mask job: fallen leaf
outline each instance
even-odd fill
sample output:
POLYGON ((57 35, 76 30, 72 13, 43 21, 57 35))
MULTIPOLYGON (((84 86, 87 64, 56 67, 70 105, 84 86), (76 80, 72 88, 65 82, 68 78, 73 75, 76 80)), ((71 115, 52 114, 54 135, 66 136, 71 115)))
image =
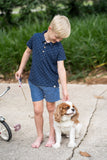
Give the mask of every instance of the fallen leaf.
POLYGON ((102 96, 94 96, 95 98, 100 99, 104 99, 104 97, 102 96))
POLYGON ((80 155, 86 157, 91 157, 91 155, 86 152, 84 152, 80 151, 80 155))

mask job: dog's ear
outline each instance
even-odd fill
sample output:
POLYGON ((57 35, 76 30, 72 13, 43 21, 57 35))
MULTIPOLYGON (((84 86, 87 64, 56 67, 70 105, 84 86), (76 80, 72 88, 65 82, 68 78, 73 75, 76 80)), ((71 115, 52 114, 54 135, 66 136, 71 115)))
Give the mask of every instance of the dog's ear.
POLYGON ((74 104, 73 107, 76 111, 76 114, 70 119, 73 121, 75 122, 73 123, 79 123, 78 116, 79 118, 79 113, 76 107, 75 106, 74 104))
POLYGON ((55 118, 55 121, 60 122, 61 120, 61 113, 62 107, 61 109, 60 105, 58 105, 54 114, 55 118))

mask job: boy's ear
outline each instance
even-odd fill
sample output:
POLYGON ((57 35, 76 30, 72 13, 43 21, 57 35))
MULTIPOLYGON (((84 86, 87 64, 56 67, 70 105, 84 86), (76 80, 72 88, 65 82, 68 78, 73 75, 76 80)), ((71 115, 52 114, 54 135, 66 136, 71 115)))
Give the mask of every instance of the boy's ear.
POLYGON ((51 26, 49 26, 48 28, 50 31, 51 27, 51 26))

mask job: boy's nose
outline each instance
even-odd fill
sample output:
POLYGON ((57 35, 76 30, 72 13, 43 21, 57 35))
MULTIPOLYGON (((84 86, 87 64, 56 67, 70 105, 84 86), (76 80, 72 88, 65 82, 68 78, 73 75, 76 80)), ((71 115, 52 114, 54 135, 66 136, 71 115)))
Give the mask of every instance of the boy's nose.
POLYGON ((56 41, 59 42, 61 41, 57 39, 56 41))

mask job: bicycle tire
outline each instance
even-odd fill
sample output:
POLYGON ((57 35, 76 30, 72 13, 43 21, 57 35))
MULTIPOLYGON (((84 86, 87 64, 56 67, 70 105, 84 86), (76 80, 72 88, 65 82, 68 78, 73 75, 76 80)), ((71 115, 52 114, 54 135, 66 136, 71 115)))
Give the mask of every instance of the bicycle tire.
POLYGON ((7 138, 5 138, 1 133, 1 138, 6 141, 10 141, 10 140, 12 137, 12 133, 10 128, 8 124, 4 121, 0 122, 2 123, 6 130, 8 135, 7 134, 7 138))

